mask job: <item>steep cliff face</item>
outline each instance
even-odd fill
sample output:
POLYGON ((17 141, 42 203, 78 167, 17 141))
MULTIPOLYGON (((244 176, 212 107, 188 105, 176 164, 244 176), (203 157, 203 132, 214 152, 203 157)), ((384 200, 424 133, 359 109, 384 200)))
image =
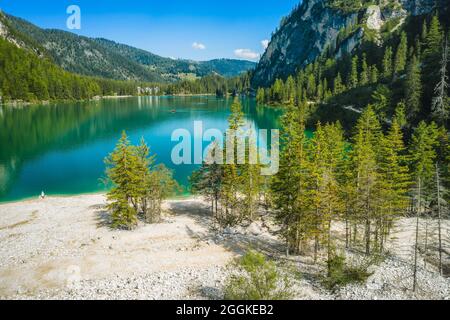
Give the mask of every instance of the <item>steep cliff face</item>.
MULTIPOLYGON (((353 51, 362 43, 366 30, 377 33, 388 20, 398 19, 400 24, 409 15, 418 15, 429 13, 434 8, 435 0, 382 0, 379 5, 366 5, 362 0, 358 10, 345 10, 331 5, 334 0, 304 0, 302 4, 289 15, 274 34, 270 43, 265 53, 262 57, 254 73, 253 82, 255 86, 268 86, 277 78, 285 78, 300 68, 312 62, 328 47, 335 51, 336 57, 353 51), (343 30, 350 31, 342 38, 343 30)), ((377 42, 377 37, 373 40, 377 42)))

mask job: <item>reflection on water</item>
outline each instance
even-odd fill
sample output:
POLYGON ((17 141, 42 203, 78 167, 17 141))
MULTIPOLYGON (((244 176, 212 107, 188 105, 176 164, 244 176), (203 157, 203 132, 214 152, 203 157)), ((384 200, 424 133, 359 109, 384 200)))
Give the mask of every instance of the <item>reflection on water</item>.
MULTIPOLYGON (((158 156, 158 161, 175 170, 175 177, 186 186, 188 177, 196 166, 174 166, 170 160, 171 149, 177 143, 172 143, 170 138, 174 129, 183 128, 193 131, 193 121, 203 121, 205 130, 212 128, 223 130, 227 129, 227 119, 232 100, 206 96, 202 97, 142 97, 71 103, 60 103, 50 105, 0 108, 0 201, 5 201, 36 196, 43 190, 48 194, 73 194, 102 191, 104 187, 98 182, 104 171, 103 158, 113 150, 122 130, 126 130, 132 142, 137 144, 142 136, 158 156)), ((244 99, 243 104, 246 116, 256 129, 272 129, 279 128, 279 118, 281 111, 269 108, 256 107, 254 100, 244 99)))

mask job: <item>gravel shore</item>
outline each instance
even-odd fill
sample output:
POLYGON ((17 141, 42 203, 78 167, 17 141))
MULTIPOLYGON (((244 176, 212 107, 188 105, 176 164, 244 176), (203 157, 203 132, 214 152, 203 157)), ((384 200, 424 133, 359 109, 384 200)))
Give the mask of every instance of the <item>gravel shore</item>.
POLYGON ((148 300, 171 299, 221 299, 223 286, 229 271, 227 267, 232 260, 242 254, 249 246, 260 250, 299 271, 302 276, 292 282, 296 299, 349 299, 353 300, 400 299, 450 299, 450 279, 439 276, 431 266, 419 268, 419 289, 417 293, 411 292, 411 266, 409 261, 411 229, 412 220, 404 219, 399 225, 392 243, 391 255, 377 266, 372 267, 373 274, 366 284, 351 285, 332 293, 322 287, 320 281, 320 266, 314 266, 308 258, 292 257, 284 261, 282 243, 269 230, 272 226, 267 218, 250 226, 224 230, 220 233, 212 231, 207 206, 200 198, 168 201, 164 204, 165 218, 161 223, 153 225, 140 225, 137 230, 131 232, 111 230, 108 226, 108 214, 104 211, 105 195, 98 194, 72 197, 53 197, 42 200, 32 200, 0 205, 0 299, 103 299, 143 299, 148 300), (406 245, 400 246, 396 245, 399 241, 406 245))

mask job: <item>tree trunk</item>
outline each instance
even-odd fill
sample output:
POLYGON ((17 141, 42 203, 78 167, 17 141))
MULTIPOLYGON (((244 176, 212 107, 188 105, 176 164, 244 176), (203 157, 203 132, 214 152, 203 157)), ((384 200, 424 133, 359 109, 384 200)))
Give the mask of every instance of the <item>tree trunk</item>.
POLYGON ((424 268, 426 271, 427 267, 427 263, 428 247, 428 236, 429 222, 427 218, 427 216, 424 217, 425 221, 425 236, 424 253, 424 268))
POLYGON ((421 178, 419 178, 418 181, 418 202, 416 216, 417 214, 416 221, 416 236, 415 243, 414 264, 413 285, 413 291, 416 292, 417 286, 417 273, 418 255, 419 235, 419 227, 421 208, 421 178))
POLYGON ((286 223, 287 225, 286 243, 286 257, 289 257, 290 255, 290 251, 289 236, 289 228, 288 223, 286 223))
POLYGON ((349 236, 350 238, 349 229, 348 213, 348 209, 346 212, 345 226, 346 238, 346 249, 350 248, 349 247, 349 236))
POLYGON ((440 200, 440 177, 438 164, 436 162, 436 172, 437 192, 437 198, 438 218, 438 240, 439 244, 438 248, 439 252, 439 270, 441 277, 443 274, 442 253, 442 231, 441 226, 442 228, 442 216, 440 200))
POLYGON ((370 255, 371 249, 371 223, 369 219, 367 217, 366 222, 365 231, 366 251, 366 255, 370 255))

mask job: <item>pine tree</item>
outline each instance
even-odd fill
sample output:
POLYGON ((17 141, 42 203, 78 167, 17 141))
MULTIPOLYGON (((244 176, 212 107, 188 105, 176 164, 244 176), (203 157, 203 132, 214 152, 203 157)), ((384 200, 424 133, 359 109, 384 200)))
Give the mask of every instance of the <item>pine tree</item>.
POLYGON ((324 171, 327 159, 325 158, 326 146, 324 131, 322 125, 318 123, 313 137, 308 145, 308 153, 311 158, 310 162, 308 162, 308 169, 310 184, 308 195, 308 197, 311 201, 311 212, 308 219, 311 225, 314 242, 314 261, 317 262, 319 248, 320 244, 324 242, 325 231, 327 222, 325 218, 324 199, 323 188, 324 184, 323 180, 325 175, 324 171))
POLYGON ((356 88, 358 85, 358 68, 359 60, 357 56, 356 56, 352 58, 352 62, 351 71, 349 78, 349 85, 347 85, 351 88, 356 88))
POLYGON ((223 154, 223 152, 216 144, 209 149, 208 158, 197 171, 194 172, 190 178, 190 182, 193 194, 202 194, 211 204, 211 212, 216 222, 218 221, 219 203, 221 195, 221 189, 223 177, 223 165, 214 161, 216 153, 223 154))
POLYGON ((387 47, 383 58, 383 77, 387 80, 391 80, 393 72, 393 56, 392 47, 387 47))
POLYGON ((298 104, 305 99, 306 99, 305 94, 304 86, 305 78, 304 71, 302 70, 298 73, 296 81, 297 88, 296 101, 297 105, 298 104))
POLYGON ((141 204, 142 212, 146 217, 147 223, 149 220, 147 216, 149 212, 148 207, 148 187, 147 183, 151 176, 150 167, 153 167, 155 162, 155 156, 150 156, 150 149, 147 145, 144 139, 142 138, 139 146, 135 150, 137 157, 136 169, 137 171, 137 177, 139 180, 135 186, 137 191, 137 199, 134 206, 137 213, 139 209, 139 204, 141 204))
POLYGON ((438 17, 434 15, 431 21, 429 30, 426 36, 425 43, 424 54, 424 58, 427 64, 437 64, 439 60, 443 41, 443 35, 438 17))
POLYGON ((366 253, 368 256, 372 250, 371 244, 372 228, 372 221, 377 218, 377 213, 379 212, 380 200, 380 180, 378 168, 378 158, 380 155, 380 142, 382 137, 381 126, 370 104, 363 113, 358 121, 356 128, 356 134, 353 139, 354 143, 354 148, 352 151, 352 159, 356 175, 355 180, 357 187, 356 211, 359 219, 364 225, 364 234, 366 253))
POLYGON ((403 139, 403 134, 401 130, 401 120, 394 117, 392 124, 388 133, 382 140, 380 163, 382 190, 382 215, 379 219, 377 229, 380 238, 380 251, 382 251, 387 237, 393 225, 394 221, 404 213, 409 203, 408 198, 408 193, 410 185, 410 178, 405 145, 403 139))
POLYGON ((357 212, 356 208, 358 187, 356 183, 357 179, 357 174, 356 174, 353 166, 354 162, 353 161, 352 152, 347 152, 341 163, 338 176, 340 188, 340 192, 339 192, 343 207, 343 217, 345 224, 345 239, 346 249, 350 248, 352 239, 352 225, 354 230, 356 229, 356 224, 358 221, 357 216, 357 212))
POLYGON ((316 97, 317 89, 316 76, 312 73, 308 75, 307 80, 307 84, 306 91, 308 99, 313 99, 316 97))
POLYGON ((427 22, 428 21, 424 20, 422 26, 421 37, 421 41, 424 42, 426 41, 428 35, 428 31, 427 22))
POLYGON ((370 83, 373 84, 378 82, 379 74, 378 67, 377 69, 376 65, 374 65, 370 67, 370 83))
POLYGON ((398 46, 395 58, 395 64, 394 66, 395 70, 395 74, 398 75, 402 73, 405 70, 406 64, 407 59, 408 47, 407 37, 405 32, 402 32, 399 46, 398 46))
POLYGON ((239 184, 239 157, 237 147, 238 135, 242 134, 242 128, 245 123, 244 118, 244 114, 242 110, 242 105, 238 98, 236 97, 231 107, 231 114, 228 120, 230 130, 234 131, 234 137, 228 136, 226 137, 226 141, 231 143, 231 146, 227 145, 225 149, 227 156, 226 163, 223 167, 223 177, 221 185, 222 212, 219 216, 219 223, 224 226, 234 225, 243 219, 239 198, 239 192, 242 188, 239 184), (234 149, 230 151, 229 146, 234 149))
POLYGON ((305 148, 307 139, 305 132, 305 107, 302 103, 301 108, 289 107, 282 119, 282 144, 283 148, 280 157, 280 169, 277 175, 273 177, 271 188, 271 192, 276 212, 276 218, 279 224, 282 228, 282 235, 286 242, 286 250, 288 255, 291 248, 298 252, 302 244, 309 235, 308 224, 305 218, 308 206, 307 187, 308 180, 307 167, 307 154, 305 148))
POLYGON ((146 181, 146 191, 145 200, 147 204, 147 210, 143 212, 147 223, 154 223, 160 221, 162 213, 162 201, 175 194, 181 189, 173 176, 173 172, 162 164, 153 167, 146 181))
POLYGON ((344 209, 344 204, 341 197, 339 180, 341 167, 344 160, 346 151, 343 131, 340 123, 325 125, 323 129, 324 133, 325 150, 324 154, 325 162, 322 181, 323 185, 323 191, 322 202, 325 222, 324 225, 324 231, 326 239, 327 251, 327 259, 329 263, 334 257, 335 253, 331 230, 332 222, 339 219, 344 209))
POLYGON ((366 55, 364 53, 362 60, 362 72, 360 78, 360 84, 363 86, 367 85, 369 83, 370 79, 370 71, 369 67, 367 63, 366 55))
POLYGON ((105 161, 107 168, 106 173, 113 186, 107 196, 109 203, 108 208, 112 213, 112 227, 122 229, 131 229, 135 227, 137 223, 137 200, 140 194, 140 184, 142 180, 139 174, 140 172, 138 168, 139 160, 124 131, 114 151, 105 161))
POLYGON ((283 81, 281 79, 277 79, 274 84, 272 91, 272 101, 276 102, 277 103, 281 103, 283 99, 283 95, 284 87, 283 81))
POLYGON ((431 109, 433 97, 435 94, 434 90, 436 84, 440 82, 441 78, 441 73, 440 75, 442 51, 444 41, 443 34, 439 20, 437 16, 434 16, 431 21, 424 47, 422 62, 423 66, 422 78, 424 85, 423 89, 424 105, 424 113, 432 113, 431 109))
POLYGON ((402 101, 400 101, 397 105, 395 109, 394 121, 402 128, 406 126, 407 122, 406 117, 406 107, 404 102, 402 101))
POLYGON ((328 101, 331 98, 332 94, 331 90, 330 89, 328 84, 328 80, 325 78, 323 81, 323 99, 324 101, 328 101))
POLYGON ((291 76, 290 75, 286 81, 285 87, 287 92, 286 94, 285 101, 295 101, 295 97, 296 85, 294 78, 291 76))
POLYGON ((420 219, 424 212, 425 202, 425 198, 429 190, 430 185, 432 185, 436 155, 435 147, 438 145, 438 134, 436 125, 433 123, 429 125, 422 121, 414 132, 410 149, 411 169, 415 183, 415 188, 416 194, 415 198, 416 224, 416 234, 414 260, 413 289, 415 292, 417 288, 417 269, 419 250, 419 245, 420 219))
MULTIPOLYGON (((245 217, 252 221, 254 220, 258 205, 259 197, 263 182, 263 177, 261 174, 261 167, 258 154, 256 137, 252 138, 248 138, 248 144, 246 144, 245 154, 246 160, 245 164, 240 166, 240 184, 242 189, 241 192, 243 197, 242 202, 245 217)), ((249 128, 248 137, 257 133, 253 128, 249 128)), ((293 102, 295 98, 291 95, 291 101, 293 102)))
POLYGON ((405 85, 405 99, 407 111, 407 118, 410 120, 414 119, 417 117, 421 110, 422 85, 421 80, 421 72, 419 62, 414 55, 408 67, 407 77, 405 85))
POLYGON ((317 99, 319 102, 323 100, 324 96, 324 94, 323 83, 321 82, 320 81, 317 87, 317 91, 316 95, 317 99))
POLYGON ((415 44, 409 48, 408 58, 410 59, 415 55, 418 60, 421 60, 422 58, 422 52, 423 47, 421 41, 416 36, 415 44))
POLYGON ((340 73, 338 73, 334 81, 334 94, 337 95, 345 91, 345 88, 342 82, 342 79, 340 73))
POLYGON ((265 99, 265 92, 264 88, 258 88, 257 94, 256 96, 256 100, 258 105, 262 105, 266 102, 265 99))
POLYGON ((379 85, 372 95, 372 99, 374 103, 373 107, 380 120, 385 121, 386 121, 389 110, 391 103, 391 93, 388 87, 384 85, 379 85))

